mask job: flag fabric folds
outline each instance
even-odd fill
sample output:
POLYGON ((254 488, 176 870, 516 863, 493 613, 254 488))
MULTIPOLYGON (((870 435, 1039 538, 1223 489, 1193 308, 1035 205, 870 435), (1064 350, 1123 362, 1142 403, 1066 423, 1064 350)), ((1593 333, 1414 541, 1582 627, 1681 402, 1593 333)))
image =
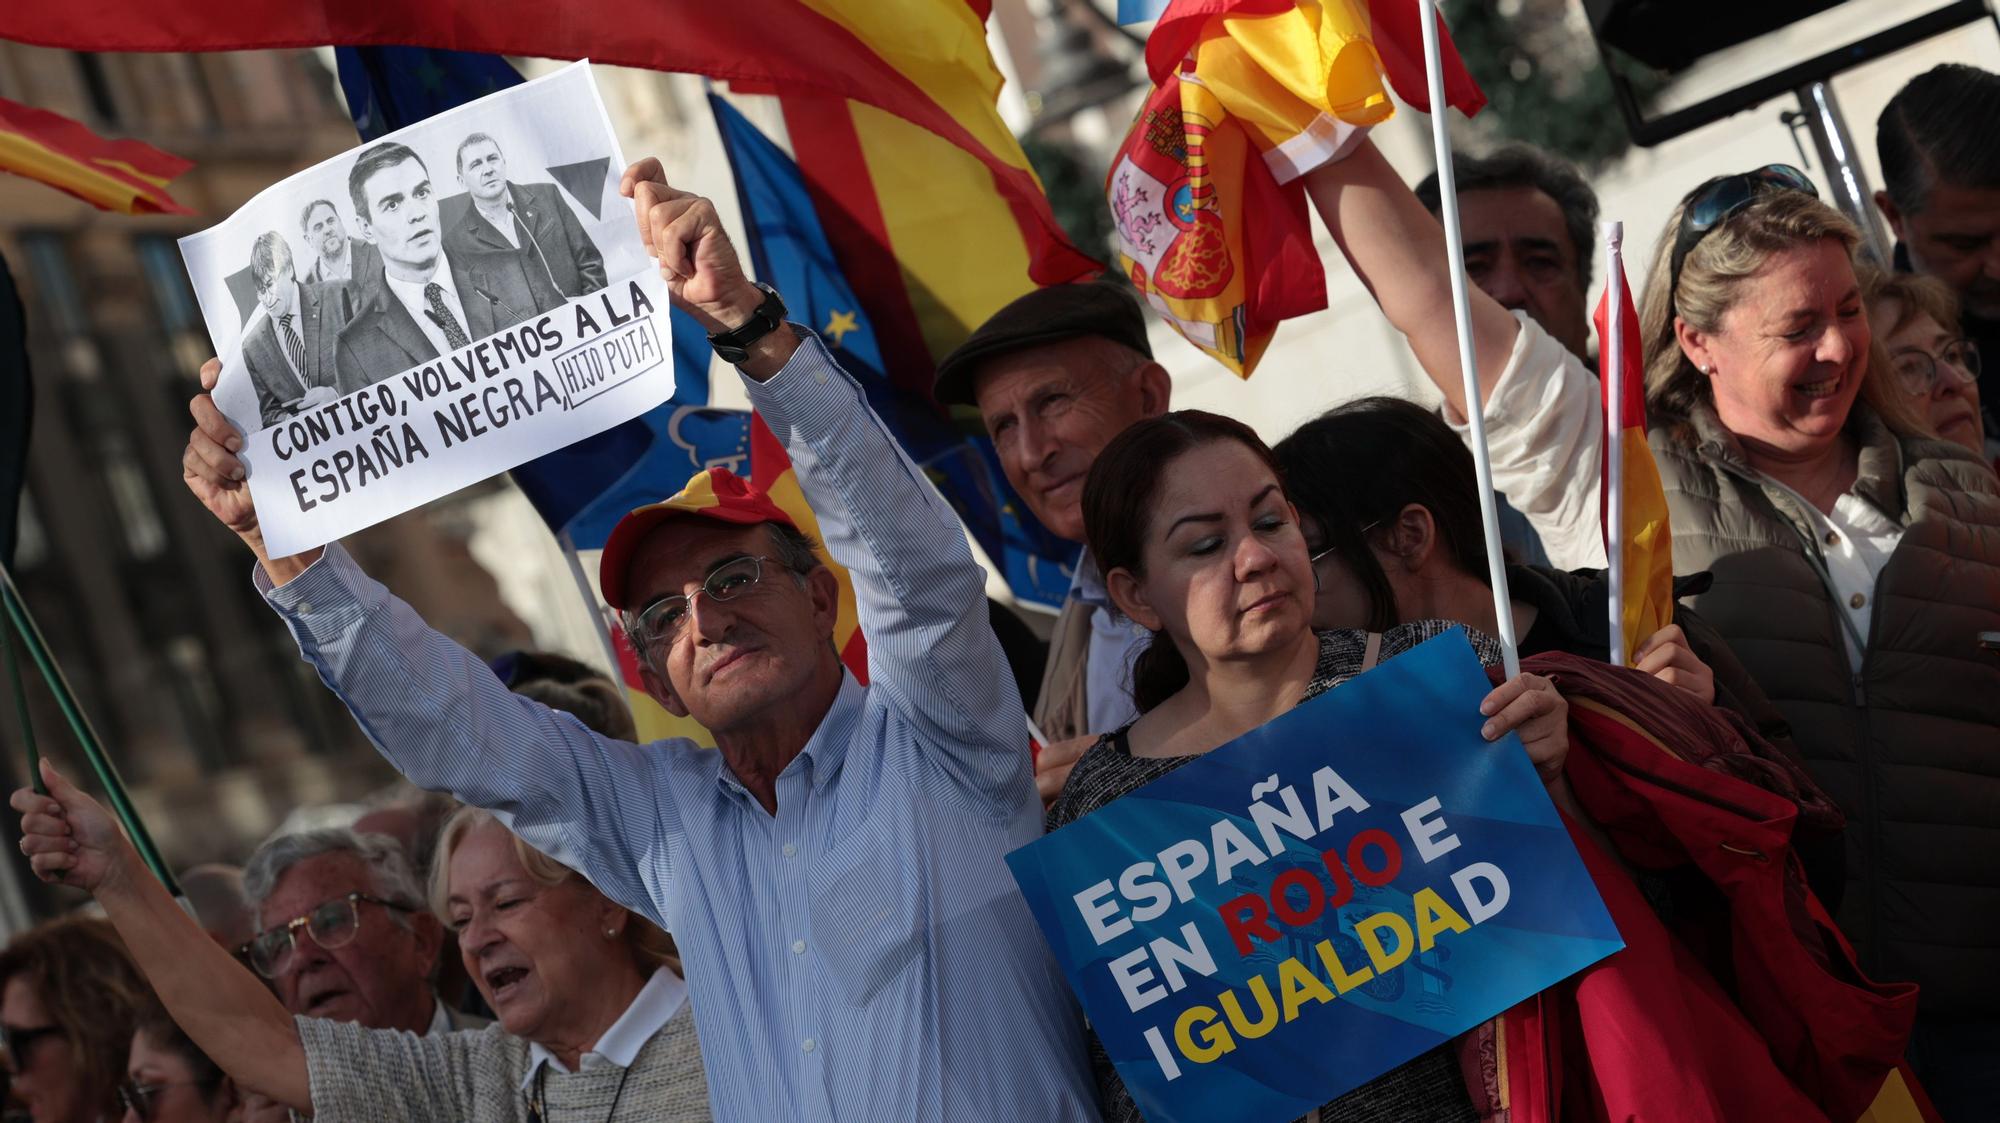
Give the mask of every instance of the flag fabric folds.
MULTIPOLYGON (((1427 108, 1416 0, 1173 0, 1148 37, 1147 64, 1154 87, 1112 163, 1107 185, 1122 268, 1148 302, 1185 337, 1239 375, 1250 374, 1281 321, 1326 307, 1325 278, 1312 239, 1301 176, 1346 154, 1368 129, 1394 114, 1389 87, 1410 104, 1427 108)), ((1446 100, 1470 115, 1483 106, 1484 97, 1446 41, 1446 100)))
POLYGON ((138 141, 107 139, 74 120, 0 97, 0 170, 47 184, 104 210, 132 214, 149 213, 192 214, 166 191, 167 184, 191 168, 193 163, 138 141))
POLYGON ((642 4, 552 4, 514 0, 462 6, 415 0, 385 4, 356 4, 340 0, 224 0, 198 5, 164 5, 136 0, 65 0, 59 3, 0 4, 0 39, 87 51, 209 51, 326 45, 353 46, 406 45, 490 54, 562 58, 689 73, 869 106, 942 138, 983 166, 1021 228, 1036 283, 1059 283, 1096 266, 1064 238, 1028 162, 993 108, 1001 78, 985 46, 985 0, 888 5, 877 0, 663 0, 642 4))
POLYGON ((1672 548, 1669 514, 1663 487, 1647 439, 1642 336, 1621 260, 1614 247, 1611 280, 1593 316, 1600 341, 1601 368, 1608 374, 1615 362, 1621 371, 1619 401, 1611 401, 1612 378, 1601 380, 1605 408, 1603 523, 1617 623, 1613 639, 1622 639, 1622 650, 1616 653, 1628 667, 1641 643, 1671 622, 1674 602, 1672 548), (1612 347, 1609 315, 1613 288, 1618 291, 1621 326, 1617 350, 1612 347), (1614 475, 1612 457, 1618 457, 1620 470, 1614 475), (1611 502, 1615 488, 1620 502, 1611 502))

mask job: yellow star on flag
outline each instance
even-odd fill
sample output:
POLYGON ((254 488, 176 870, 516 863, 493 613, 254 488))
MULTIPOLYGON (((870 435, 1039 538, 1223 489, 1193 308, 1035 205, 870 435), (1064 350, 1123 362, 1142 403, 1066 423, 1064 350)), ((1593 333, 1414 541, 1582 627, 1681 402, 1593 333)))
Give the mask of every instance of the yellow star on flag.
POLYGON ((836 346, 841 345, 846 334, 859 329, 857 313, 836 311, 831 312, 827 325, 822 329, 824 334, 830 336, 836 346))

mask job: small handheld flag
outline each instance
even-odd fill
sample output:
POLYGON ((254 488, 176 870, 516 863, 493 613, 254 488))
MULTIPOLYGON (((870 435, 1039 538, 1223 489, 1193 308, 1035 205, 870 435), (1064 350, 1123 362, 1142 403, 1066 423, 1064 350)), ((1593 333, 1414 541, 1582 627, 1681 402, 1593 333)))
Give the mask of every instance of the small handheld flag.
POLYGON ((1610 588, 1610 660, 1617 665, 1630 665, 1640 644, 1671 622, 1673 609, 1673 567, 1667 503, 1646 436, 1644 372, 1638 319, 1625 278, 1622 259, 1622 222, 1604 223, 1607 252, 1607 286, 1594 317, 1600 341, 1603 402, 1605 409, 1603 519, 1610 588))

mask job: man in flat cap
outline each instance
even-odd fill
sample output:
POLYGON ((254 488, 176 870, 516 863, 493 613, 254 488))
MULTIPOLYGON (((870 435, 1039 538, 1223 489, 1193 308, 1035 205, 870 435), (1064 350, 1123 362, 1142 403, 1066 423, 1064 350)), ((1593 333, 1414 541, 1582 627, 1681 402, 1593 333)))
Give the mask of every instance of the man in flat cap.
MULTIPOLYGON (((995 314, 939 365, 934 390, 940 403, 975 405, 995 445, 1009 483, 1047 529, 1071 542, 1085 541, 1081 501, 1085 478, 1100 451, 1130 424, 1169 410, 1170 379, 1166 369, 1153 360, 1141 308, 1129 289, 1113 280, 1042 287, 1015 300, 995 314)), ((1079 562, 1053 638, 1033 716, 1051 742, 1040 756, 1036 781, 1045 802, 1059 793, 1071 767, 1097 735, 1122 727, 1138 716, 1131 694, 1131 667, 1150 634, 1114 611, 1099 569, 1086 548, 1079 562)))
POLYGON ((713 752, 682 738, 641 746, 610 739, 505 688, 485 663, 427 626, 335 545, 293 557, 269 557, 231 444, 237 437, 204 394, 192 404, 198 424, 184 460, 189 488, 258 554, 257 585, 384 755, 415 783, 494 812, 527 842, 673 933, 684 954, 717 1120, 1097 1120, 1096 1097, 1079 1010, 1003 859, 1042 832, 1015 686, 988 620, 983 577, 957 516, 895 443, 857 385, 809 331, 788 323, 777 292, 747 280, 710 201, 668 187, 656 159, 624 173, 647 248, 660 263, 675 304, 705 326, 716 354, 739 368, 752 403, 789 454, 831 556, 847 567, 869 652, 869 686, 845 670, 831 642, 842 605, 837 583, 804 534, 764 492, 720 468, 697 474, 678 495, 628 514, 606 542, 600 574, 605 600, 620 611, 651 697, 714 735, 713 752))

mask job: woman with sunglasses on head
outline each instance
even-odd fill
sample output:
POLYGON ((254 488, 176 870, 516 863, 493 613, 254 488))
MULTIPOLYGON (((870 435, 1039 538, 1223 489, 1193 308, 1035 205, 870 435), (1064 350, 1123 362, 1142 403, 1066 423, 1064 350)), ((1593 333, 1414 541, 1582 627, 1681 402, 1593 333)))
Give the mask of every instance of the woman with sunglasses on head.
MULTIPOLYGON (((2000 480, 1970 451, 1937 438, 1896 380, 1866 317, 1853 259, 1861 236, 1796 170, 1777 165, 1700 184, 1673 212, 1648 277, 1641 318, 1652 451, 1668 497, 1677 573, 1712 572, 1714 585, 1691 601, 1726 639, 1787 721, 1811 774, 1849 816, 1847 885, 1838 919, 1875 978, 1918 981, 1924 992, 1912 1057, 1947 1118, 1961 1102, 1974 1114, 2000 1102, 1989 1062, 2000 1036, 2000 799, 2000 655, 1982 648, 1982 633, 2000 630, 2000 480)), ((1477 381, 1497 485, 1536 528, 1559 567, 1604 565, 1599 499, 1604 427, 1595 377, 1536 326, 1473 290, 1471 300, 1477 381)), ((1307 190, 1350 260, 1445 396, 1448 420, 1465 417, 1442 231, 1375 151, 1365 146, 1353 158, 1311 172, 1307 190)))
POLYGON ((141 1010, 131 1042, 125 1080, 117 1091, 124 1112, 119 1123, 241 1123, 247 1113, 233 1082, 187 1037, 164 1007, 154 1002, 141 1010))
MULTIPOLYGON (((1373 665, 1457 626, 1451 621, 1421 620, 1372 635, 1359 629, 1319 633, 1312 626, 1315 583, 1303 536, 1269 449, 1245 424, 1212 414, 1186 409, 1142 421, 1120 434, 1097 456, 1085 483, 1082 504, 1087 541, 1118 610, 1154 634, 1133 668, 1137 721, 1101 738, 1082 755, 1047 815, 1050 830, 1066 825, 1256 728, 1373 665)), ((1317 1113, 1320 1120, 1449 1123, 1476 1118, 1454 1051, 1446 1045, 1340 1097, 1317 1113)), ((1473 715, 1489 741, 1516 731, 1558 803, 1572 806, 1561 774, 1568 746, 1567 707, 1547 678, 1525 673, 1490 692, 1473 715)), ((1092 1061, 1106 1123, 1140 1123, 1137 1107, 1096 1037, 1091 1037, 1092 1061)), ((1472 635, 1483 662, 1498 663, 1499 651, 1490 637, 1472 635)))
POLYGON ((68 917, 43 923, 16 936, 0 954, 0 1046, 4 1046, 11 1075, 11 1096, 35 1123, 97 1123, 117 1119, 122 1111, 117 1092, 137 1016, 148 1000, 146 984, 115 929, 101 919, 68 917))
MULTIPOLYGON (((667 934, 607 899, 580 876, 531 849, 488 812, 465 808, 446 823, 432 872, 431 908, 458 933, 466 971, 500 1020, 484 1029, 424 1035, 305 1016, 291 1017, 259 980, 207 936, 152 877, 104 809, 43 761, 48 797, 22 788, 11 800, 22 816, 22 848, 40 877, 92 892, 110 920, 137 948, 134 958, 171 1016, 240 1089, 326 1121, 375 1119, 433 1123, 511 1119, 544 1123, 710 1119, 705 1074, 677 958, 667 934)), ((40 1123, 82 1123, 97 1116, 52 1116, 40 1123)), ((310 920, 291 939, 318 939, 310 920)))
POLYGON ((1942 438, 1962 445, 1992 464, 2000 465, 2000 444, 1982 406, 1979 380, 1983 359, 1974 342, 1962 334, 1958 298, 1944 283, 1926 275, 1889 272, 1867 267, 1862 273, 1872 331, 1883 341, 1898 386, 1926 411, 1932 427, 1942 438))

